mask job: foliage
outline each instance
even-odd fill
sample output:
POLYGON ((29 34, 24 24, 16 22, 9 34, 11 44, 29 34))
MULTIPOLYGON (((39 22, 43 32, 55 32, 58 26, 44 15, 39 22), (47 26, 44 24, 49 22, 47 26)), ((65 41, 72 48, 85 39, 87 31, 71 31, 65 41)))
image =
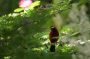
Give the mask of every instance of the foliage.
MULTIPOLYGON (((22 8, 17 8, 13 6, 12 11, 14 10, 13 14, 10 10, 10 12, 8 15, 7 12, 9 12, 9 11, 5 12, 6 15, 1 16, 0 19, 0 59, 33 59, 37 59, 35 58, 42 59, 51 59, 49 58, 56 59, 72 59, 72 54, 73 54, 78 51, 79 53, 79 51, 83 52, 82 51, 81 49, 78 49, 82 47, 83 46, 78 47, 79 44, 77 43, 78 39, 85 39, 89 40, 90 30, 90 26, 88 18, 85 12, 85 11, 84 7, 80 7, 81 6, 79 5, 85 4, 88 2, 85 0, 76 1, 72 0, 53 0, 53 2, 52 3, 48 3, 48 1, 44 0, 45 1, 39 0, 34 0, 33 4, 30 7, 25 13, 22 8), (56 46, 56 52, 54 53, 52 53, 49 51, 50 45, 48 36, 50 31, 50 26, 53 25, 54 25, 53 17, 55 17, 55 20, 59 19, 60 21, 60 15, 64 17, 61 18, 63 18, 62 23, 63 23, 60 27, 62 28, 59 30, 60 34, 60 38, 56 46), (57 17, 56 16, 58 13, 59 15, 59 17, 57 17), (77 3, 77 5, 75 4, 72 3, 77 3), (47 7, 42 7, 42 6, 46 6, 47 7), (80 6, 78 7, 76 6, 80 6)), ((81 43, 83 42, 80 42, 81 46, 82 45, 81 43)), ((1 3, 2 1, 2 0, 0 1, 1 3)), ((56 22, 57 23, 61 21, 56 22)), ((12 2, 14 2, 13 0, 12 2)))

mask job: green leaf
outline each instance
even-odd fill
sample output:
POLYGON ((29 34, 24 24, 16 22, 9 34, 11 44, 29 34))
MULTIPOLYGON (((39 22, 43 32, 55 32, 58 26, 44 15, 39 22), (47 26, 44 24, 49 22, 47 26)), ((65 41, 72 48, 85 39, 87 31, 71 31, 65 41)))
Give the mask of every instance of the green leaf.
POLYGON ((29 7, 30 11, 31 10, 35 9, 33 8, 40 5, 40 1, 36 1, 32 3, 29 7))
POLYGON ((18 8, 13 11, 15 12, 19 12, 23 11, 23 8, 18 8))
POLYGON ((72 31, 72 29, 68 26, 64 26, 61 31, 62 32, 67 33, 72 31))

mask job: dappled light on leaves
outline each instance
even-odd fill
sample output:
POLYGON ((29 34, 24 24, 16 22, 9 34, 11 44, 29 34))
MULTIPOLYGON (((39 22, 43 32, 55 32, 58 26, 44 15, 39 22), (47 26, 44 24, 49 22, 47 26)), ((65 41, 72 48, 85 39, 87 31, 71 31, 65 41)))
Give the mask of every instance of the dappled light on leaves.
POLYGON ((44 47, 39 47, 41 48, 33 48, 32 51, 40 51, 44 50, 44 47))
MULTIPOLYGON (((89 59, 90 57, 90 22, 89 14, 86 13, 89 8, 85 6, 87 4, 86 0, 84 1, 79 0, 81 1, 65 0, 53 0, 51 3, 50 0, 43 0, 45 1, 39 0, 33 0, 28 7, 28 10, 24 10, 24 8, 18 6, 18 7, 13 9, 13 8, 15 4, 13 6, 13 2, 12 1, 9 1, 8 3, 11 8, 10 8, 9 8, 6 6, 4 7, 4 6, 0 9, 0 12, 2 16, 0 16, 0 59, 89 59), (50 42, 49 38, 50 28, 51 26, 55 26, 58 30, 59 33, 58 40, 55 44, 56 45, 55 52, 50 52, 50 42), (7 9, 5 10, 9 12, 11 13, 7 14, 3 15, 1 11, 3 7, 4 8, 5 8, 7 7, 7 9), (13 12, 11 12, 10 11, 10 9, 12 8, 13 12)), ((4 0, 1 0, 0 2, 0 6, 2 2, 3 3, 4 0)), ((5 3, 6 5, 7 5, 7 3, 5 3)), ((30 1, 32 0, 27 0, 30 1)), ((18 2, 17 3, 18 5, 18 2)))
POLYGON ((10 56, 5 56, 4 59, 10 59, 10 56))

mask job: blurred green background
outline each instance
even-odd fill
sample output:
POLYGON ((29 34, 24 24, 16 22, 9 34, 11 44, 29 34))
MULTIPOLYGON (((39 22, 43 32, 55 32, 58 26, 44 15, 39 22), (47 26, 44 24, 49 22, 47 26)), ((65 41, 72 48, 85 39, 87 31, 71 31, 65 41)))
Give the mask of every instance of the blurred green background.
POLYGON ((0 59, 38 59, 59 59, 85 59, 90 58, 89 49, 90 37, 90 17, 89 19, 90 13, 90 1, 88 0, 33 0, 33 4, 27 11, 23 11, 23 9, 19 8, 19 4, 18 6, 19 0, 0 0, 0 59), (56 51, 55 53, 51 53, 49 50, 50 44, 48 36, 50 31, 50 26, 53 26, 51 25, 55 25, 57 28, 60 34, 58 42, 56 46, 56 51), (85 51, 87 52, 84 52, 85 51))

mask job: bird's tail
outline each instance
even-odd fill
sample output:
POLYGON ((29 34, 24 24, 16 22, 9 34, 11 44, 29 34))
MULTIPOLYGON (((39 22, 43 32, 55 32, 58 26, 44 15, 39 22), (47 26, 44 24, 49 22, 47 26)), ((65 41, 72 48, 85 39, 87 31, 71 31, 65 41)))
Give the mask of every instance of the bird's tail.
POLYGON ((50 48, 50 52, 55 52, 55 44, 53 45, 51 45, 50 48))

